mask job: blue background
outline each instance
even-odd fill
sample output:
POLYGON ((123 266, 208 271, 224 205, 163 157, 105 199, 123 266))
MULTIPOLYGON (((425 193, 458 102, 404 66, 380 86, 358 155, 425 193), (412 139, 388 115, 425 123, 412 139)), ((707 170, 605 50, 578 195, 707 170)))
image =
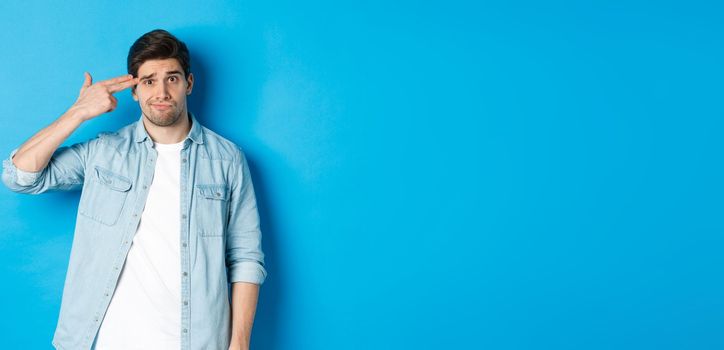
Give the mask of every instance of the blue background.
MULTIPOLYGON (((724 58, 722 9, 718 2, 576 1, 424 2, 408 1, 279 1, 132 1, 0 2, 0 102, 0 151, 7 154, 73 104, 87 70, 97 81, 124 74, 127 49, 138 36, 158 27, 172 31, 190 46, 197 84, 189 105, 205 125, 239 144, 248 155, 260 205, 269 278, 262 287, 252 341, 252 349, 722 349, 724 318, 723 242, 722 89, 724 58)), ((78 192, 28 196, 1 189, 0 194, 0 349, 49 349, 56 321, 72 238, 78 192)), ((117 111, 84 124, 67 142, 81 141, 137 120, 140 110, 124 90, 117 111)))

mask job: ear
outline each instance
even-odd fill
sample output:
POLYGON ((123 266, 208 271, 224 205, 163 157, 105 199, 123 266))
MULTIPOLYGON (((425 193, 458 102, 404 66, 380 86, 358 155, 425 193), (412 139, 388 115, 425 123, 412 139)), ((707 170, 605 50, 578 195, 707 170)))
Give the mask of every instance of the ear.
POLYGON ((136 93, 136 87, 134 86, 131 91, 132 95, 132 98, 136 101, 138 101, 138 97, 136 93))
POLYGON ((186 91, 186 95, 190 95, 192 92, 194 82, 194 78, 193 73, 189 73, 188 77, 187 78, 187 83, 188 85, 186 91))

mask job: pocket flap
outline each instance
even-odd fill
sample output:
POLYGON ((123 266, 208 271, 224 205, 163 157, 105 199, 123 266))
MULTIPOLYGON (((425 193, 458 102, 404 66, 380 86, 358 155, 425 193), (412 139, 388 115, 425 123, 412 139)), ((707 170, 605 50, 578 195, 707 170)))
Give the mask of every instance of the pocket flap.
POLYGON ((199 191, 200 195, 208 199, 227 200, 229 196, 227 186, 224 184, 206 184, 202 185, 196 185, 197 190, 199 191))
POLYGON ((112 189, 118 191, 125 192, 130 189, 132 184, 130 180, 122 176, 115 174, 112 172, 99 166, 95 166, 96 175, 97 179, 102 183, 108 186, 112 189))

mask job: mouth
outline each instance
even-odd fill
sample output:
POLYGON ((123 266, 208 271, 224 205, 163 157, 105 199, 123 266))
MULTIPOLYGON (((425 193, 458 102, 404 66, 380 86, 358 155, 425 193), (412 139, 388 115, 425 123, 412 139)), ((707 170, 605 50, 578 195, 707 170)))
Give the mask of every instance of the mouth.
POLYGON ((151 104, 151 107, 158 110, 167 110, 171 108, 172 106, 171 104, 157 103, 153 103, 155 104, 151 104))

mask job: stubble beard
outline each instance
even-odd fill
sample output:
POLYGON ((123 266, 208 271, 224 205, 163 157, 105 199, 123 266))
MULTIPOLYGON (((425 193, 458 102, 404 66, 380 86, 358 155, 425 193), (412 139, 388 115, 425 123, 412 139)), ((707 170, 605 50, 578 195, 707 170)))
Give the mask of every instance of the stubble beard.
POLYGON ((151 107, 149 102, 148 107, 148 113, 144 113, 144 115, 148 121, 157 126, 161 127, 165 127, 173 125, 182 117, 182 111, 178 109, 175 103, 172 108, 164 112, 160 112, 155 110, 151 107))

